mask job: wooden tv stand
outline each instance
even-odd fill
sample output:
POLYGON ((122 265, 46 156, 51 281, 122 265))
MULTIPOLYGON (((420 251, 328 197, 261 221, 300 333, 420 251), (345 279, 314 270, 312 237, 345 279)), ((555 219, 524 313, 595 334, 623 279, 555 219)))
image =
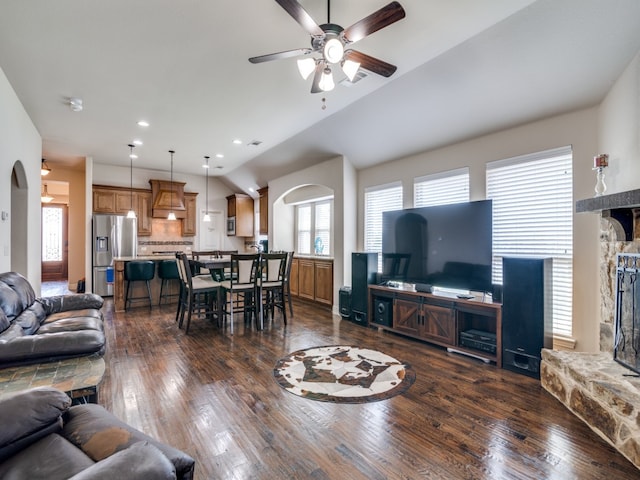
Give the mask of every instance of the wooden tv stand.
POLYGON ((416 292, 411 284, 402 284, 398 287, 392 287, 373 285, 368 286, 369 300, 369 325, 446 347, 450 351, 469 355, 487 362, 495 362, 497 367, 502 367, 502 340, 501 335, 502 305, 485 299, 480 295, 470 299, 458 298, 455 294, 440 292, 434 293, 416 292), (469 341, 468 331, 489 333, 495 335, 495 353, 481 339, 469 341), (463 340, 461 336, 463 331, 468 337, 463 340), (473 348, 470 343, 478 346, 473 348))

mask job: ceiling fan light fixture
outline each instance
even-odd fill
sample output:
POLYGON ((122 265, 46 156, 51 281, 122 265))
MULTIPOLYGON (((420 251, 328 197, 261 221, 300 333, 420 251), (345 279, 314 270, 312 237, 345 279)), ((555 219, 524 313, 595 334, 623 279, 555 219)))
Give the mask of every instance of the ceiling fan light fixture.
POLYGON ((334 89, 335 85, 331 69, 327 66, 323 71, 321 78, 319 82, 318 86, 321 90, 326 92, 334 89))
POLYGON ((331 38, 325 43, 323 51, 324 57, 327 62, 334 64, 339 62, 343 59, 344 53, 344 47, 341 41, 336 37, 331 38))
POLYGON ((360 62, 355 62, 351 60, 345 60, 342 65, 343 71, 349 80, 349 81, 353 82, 354 79, 360 67, 360 62))
POLYGON ((305 58, 297 60, 298 71, 303 79, 305 80, 314 72, 316 65, 315 60, 310 57, 305 58))

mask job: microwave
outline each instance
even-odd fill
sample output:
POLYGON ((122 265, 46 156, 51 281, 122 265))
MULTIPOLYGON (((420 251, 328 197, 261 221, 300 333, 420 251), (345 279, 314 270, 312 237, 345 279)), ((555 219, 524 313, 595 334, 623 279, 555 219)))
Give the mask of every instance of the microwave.
POLYGON ((234 217, 228 217, 227 219, 226 226, 227 224, 226 231, 227 235, 232 236, 236 235, 236 218, 234 217))

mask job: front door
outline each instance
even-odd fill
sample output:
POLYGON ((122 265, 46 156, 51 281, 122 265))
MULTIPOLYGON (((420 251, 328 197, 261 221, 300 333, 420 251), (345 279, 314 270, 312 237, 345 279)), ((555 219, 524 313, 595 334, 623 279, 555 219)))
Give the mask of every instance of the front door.
POLYGON ((68 241, 67 236, 68 232, 67 211, 67 206, 63 204, 48 204, 42 206, 42 281, 54 281, 67 280, 68 276, 68 241))

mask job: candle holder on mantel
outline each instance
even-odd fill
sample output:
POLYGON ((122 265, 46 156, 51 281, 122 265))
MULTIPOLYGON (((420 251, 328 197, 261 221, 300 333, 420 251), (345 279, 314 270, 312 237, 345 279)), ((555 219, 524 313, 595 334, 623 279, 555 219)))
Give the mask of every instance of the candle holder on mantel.
POLYGON ((604 172, 604 168, 608 167, 608 154, 601 154, 594 157, 594 163, 593 170, 597 171, 596 175, 595 196, 602 196, 605 192, 607 187, 604 181, 605 176, 604 172))

